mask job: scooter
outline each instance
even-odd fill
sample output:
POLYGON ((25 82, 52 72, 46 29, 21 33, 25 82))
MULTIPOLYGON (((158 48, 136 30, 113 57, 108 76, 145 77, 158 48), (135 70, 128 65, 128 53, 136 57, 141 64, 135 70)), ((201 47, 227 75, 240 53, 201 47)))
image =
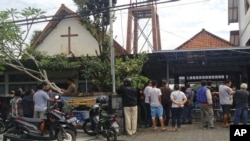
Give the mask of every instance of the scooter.
POLYGON ((108 141, 116 141, 117 139, 117 135, 119 132, 119 126, 117 122, 117 116, 115 115, 110 115, 106 114, 106 115, 102 113, 102 106, 103 108, 102 101, 101 103, 93 105, 90 109, 89 112, 90 118, 84 120, 83 126, 82 127, 85 133, 91 136, 94 136, 100 134, 104 137, 107 138, 108 141))
POLYGON ((13 124, 16 118, 17 117, 12 116, 12 114, 10 113, 5 121, 1 118, 0 119, 0 134, 2 134, 13 127, 15 125, 13 124))
POLYGON ((0 117, 0 134, 4 133, 6 129, 6 127, 3 119, 0 117))
POLYGON ((9 130, 3 135, 4 139, 17 140, 23 139, 24 140, 47 140, 68 141, 76 141, 76 137, 77 133, 75 126, 77 123, 77 119, 74 117, 67 119, 65 118, 65 114, 56 109, 57 103, 53 104, 55 105, 49 107, 46 111, 47 119, 43 120, 42 119, 34 118, 17 117, 15 120, 13 128, 9 130), (44 129, 42 127, 45 125, 44 129))

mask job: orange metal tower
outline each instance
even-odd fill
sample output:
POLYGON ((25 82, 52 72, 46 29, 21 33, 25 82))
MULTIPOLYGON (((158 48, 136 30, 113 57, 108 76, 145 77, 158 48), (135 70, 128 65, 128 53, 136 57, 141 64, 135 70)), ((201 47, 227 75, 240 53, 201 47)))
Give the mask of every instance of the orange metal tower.
POLYGON ((145 43, 147 42, 150 47, 153 51, 161 50, 161 43, 159 23, 159 18, 157 12, 157 8, 156 1, 158 0, 130 0, 130 7, 128 10, 128 15, 127 34, 127 38, 126 51, 129 53, 134 54, 138 53, 138 41, 141 36, 145 37, 145 43), (153 44, 151 43, 149 39, 149 35, 147 36, 144 32, 145 27, 148 25, 148 21, 142 30, 141 26, 140 28, 139 21, 141 19, 151 19, 152 23, 152 28, 150 33, 150 35, 152 31, 152 40, 153 44), (133 33, 132 31, 133 28, 133 33))

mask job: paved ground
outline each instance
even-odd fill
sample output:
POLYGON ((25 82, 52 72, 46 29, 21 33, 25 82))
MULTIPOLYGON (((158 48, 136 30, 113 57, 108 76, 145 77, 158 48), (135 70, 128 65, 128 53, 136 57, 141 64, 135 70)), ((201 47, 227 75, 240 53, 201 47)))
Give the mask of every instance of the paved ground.
MULTIPOLYGON (((121 141, 168 141, 166 140, 173 141, 199 141, 203 140, 210 141, 229 141, 229 128, 222 128, 221 126, 221 122, 216 122, 216 129, 208 130, 203 130, 200 125, 200 122, 195 122, 191 125, 183 125, 181 131, 175 132, 166 131, 162 131, 158 130, 159 131, 154 131, 153 132, 151 128, 138 128, 138 131, 136 135, 130 136, 122 135, 118 136, 118 140, 121 141)), ((77 138, 77 141, 102 141, 107 140, 101 137, 98 138, 89 136, 84 133, 80 130, 79 130, 77 138)), ((2 136, 0 136, 0 140, 2 140, 2 136)))
POLYGON ((203 140, 212 141, 229 141, 229 129, 227 128, 223 128, 221 127, 221 123, 216 123, 217 128, 212 130, 203 130, 200 125, 200 122, 195 122, 191 125, 183 125, 181 129, 182 130, 177 132, 163 131, 159 131, 161 130, 156 131, 152 131, 152 129, 150 128, 144 129, 146 128, 139 128, 138 133, 135 135, 130 137, 126 136, 124 136, 118 137, 119 140, 136 141, 199 141, 203 140))

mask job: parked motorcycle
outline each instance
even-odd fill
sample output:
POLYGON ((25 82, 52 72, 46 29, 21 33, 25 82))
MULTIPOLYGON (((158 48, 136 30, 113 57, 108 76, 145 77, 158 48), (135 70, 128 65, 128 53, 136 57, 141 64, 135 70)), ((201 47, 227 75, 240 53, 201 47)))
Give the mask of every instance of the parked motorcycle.
POLYGON ((117 135, 119 132, 119 126, 117 122, 117 116, 115 115, 110 115, 106 114, 106 115, 102 113, 102 111, 103 105, 101 101, 99 104, 96 104, 91 107, 89 111, 89 118, 84 120, 83 127, 82 127, 85 133, 91 136, 94 136, 100 134, 104 137, 107 138, 108 141, 116 141, 117 139, 117 135))
POLYGON ((13 124, 16 117, 13 117, 11 113, 10 113, 5 121, 1 118, 0 119, 0 134, 2 134, 14 126, 14 124, 13 124))
POLYGON ((47 140, 68 141, 76 141, 76 137, 77 133, 75 127, 77 120, 75 117, 68 119, 65 118, 65 114, 57 110, 57 102, 53 105, 46 109, 46 111, 47 119, 44 120, 36 118, 16 117, 13 128, 7 131, 4 136, 6 136, 10 139, 13 140, 17 140, 21 138, 23 139, 32 140, 47 140), (41 129, 44 124, 46 126, 42 129, 41 129))
POLYGON ((2 118, 0 116, 0 134, 4 133, 6 129, 5 123, 4 122, 2 118))

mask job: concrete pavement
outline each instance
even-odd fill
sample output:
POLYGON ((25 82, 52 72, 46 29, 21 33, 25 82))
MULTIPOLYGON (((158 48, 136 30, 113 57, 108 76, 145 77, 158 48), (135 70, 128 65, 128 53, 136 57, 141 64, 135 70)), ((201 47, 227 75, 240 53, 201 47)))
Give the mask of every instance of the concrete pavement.
MULTIPOLYGON (((181 131, 175 132, 171 132, 169 131, 170 127, 167 127, 168 131, 160 131, 162 130, 153 131, 152 128, 138 128, 138 133, 132 136, 122 135, 118 136, 118 140, 121 141, 200 141, 204 140, 209 141, 229 141, 229 128, 224 128, 221 126, 222 122, 217 122, 215 123, 216 127, 216 129, 204 130, 201 128, 201 126, 200 122, 194 122, 192 125, 188 124, 182 125, 181 131)), ((83 130, 78 130, 78 132, 77 141, 105 141, 106 139, 99 136, 98 138, 90 136, 89 136, 82 131, 83 130)), ((1 140, 2 140, 2 136, 1 134, 0 139, 1 140)))
MULTIPOLYGON (((171 132, 169 131, 170 127, 167 127, 168 131, 163 131, 159 130, 157 131, 153 131, 152 128, 138 128, 138 131, 136 135, 130 136, 122 135, 118 136, 118 140, 121 141, 200 141, 204 140, 209 141, 229 141, 229 128, 224 128, 221 126, 222 122, 217 122, 215 123, 216 127, 216 129, 203 130, 201 126, 200 122, 194 122, 192 125, 188 124, 182 125, 181 131, 175 132, 171 132)), ((104 141, 106 139, 100 138, 96 139, 95 137, 90 137, 82 132, 80 132, 78 137, 79 141, 99 141, 103 140, 104 141)))

